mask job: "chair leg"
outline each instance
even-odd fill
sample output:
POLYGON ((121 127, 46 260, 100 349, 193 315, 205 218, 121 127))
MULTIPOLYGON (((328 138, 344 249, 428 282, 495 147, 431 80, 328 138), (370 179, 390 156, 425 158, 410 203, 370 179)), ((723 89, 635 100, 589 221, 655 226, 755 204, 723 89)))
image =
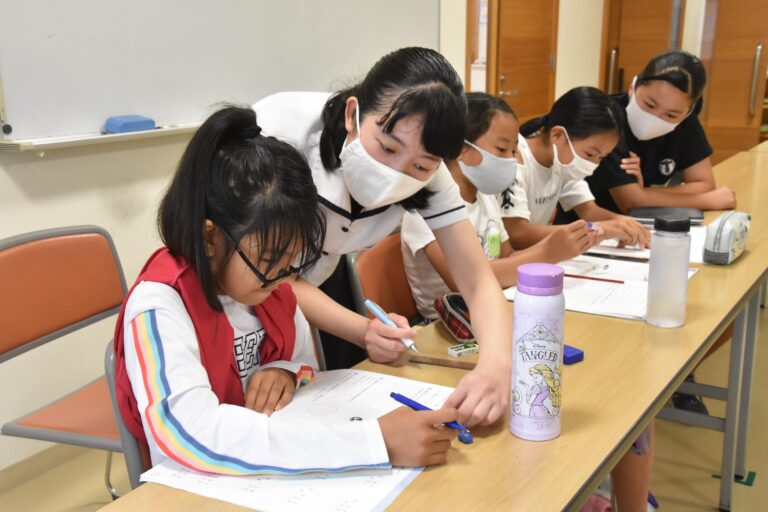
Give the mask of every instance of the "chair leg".
POLYGON ((113 500, 114 500, 122 496, 122 494, 118 492, 114 486, 112 485, 110 477, 111 475, 112 457, 113 455, 112 451, 107 451, 107 455, 105 471, 104 475, 106 488, 110 493, 113 500))

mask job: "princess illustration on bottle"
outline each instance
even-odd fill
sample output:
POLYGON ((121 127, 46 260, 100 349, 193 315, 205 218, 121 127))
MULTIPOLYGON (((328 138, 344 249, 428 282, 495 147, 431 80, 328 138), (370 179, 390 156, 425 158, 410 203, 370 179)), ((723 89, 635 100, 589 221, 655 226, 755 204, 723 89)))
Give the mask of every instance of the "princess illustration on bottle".
POLYGON ((548 397, 551 405, 554 409, 559 409, 561 401, 560 392, 560 387, 561 383, 549 366, 543 363, 539 363, 529 368, 529 373, 533 380, 533 385, 527 389, 526 396, 526 401, 530 404, 529 417, 548 417, 556 414, 558 411, 550 411, 544 403, 548 397))

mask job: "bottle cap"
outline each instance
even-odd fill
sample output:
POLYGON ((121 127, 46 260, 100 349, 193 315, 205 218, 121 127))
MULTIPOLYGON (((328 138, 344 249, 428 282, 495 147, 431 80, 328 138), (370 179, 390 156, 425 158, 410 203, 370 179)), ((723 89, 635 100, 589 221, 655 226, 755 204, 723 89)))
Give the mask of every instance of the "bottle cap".
POLYGON ((517 288, 520 292, 530 295, 543 296, 556 295, 562 292, 563 286, 564 269, 557 265, 542 263, 528 263, 518 267, 517 271, 518 275, 517 288))
POLYGON ((657 217, 654 222, 654 230, 668 232, 690 232, 690 218, 672 217, 657 217))

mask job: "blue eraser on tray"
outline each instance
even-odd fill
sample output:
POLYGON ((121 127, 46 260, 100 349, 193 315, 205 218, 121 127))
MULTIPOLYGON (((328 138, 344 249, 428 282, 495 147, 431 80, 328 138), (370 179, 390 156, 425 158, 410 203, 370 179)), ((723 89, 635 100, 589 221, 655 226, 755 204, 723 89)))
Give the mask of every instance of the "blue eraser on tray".
POLYGON ((584 358, 584 352, 581 350, 572 346, 566 344, 564 347, 564 364, 567 365, 573 364, 583 360, 584 358))
POLYGON ((149 130, 155 129, 156 125, 154 119, 139 115, 122 115, 118 116, 112 116, 107 119, 105 123, 105 131, 108 133, 124 133, 149 130))

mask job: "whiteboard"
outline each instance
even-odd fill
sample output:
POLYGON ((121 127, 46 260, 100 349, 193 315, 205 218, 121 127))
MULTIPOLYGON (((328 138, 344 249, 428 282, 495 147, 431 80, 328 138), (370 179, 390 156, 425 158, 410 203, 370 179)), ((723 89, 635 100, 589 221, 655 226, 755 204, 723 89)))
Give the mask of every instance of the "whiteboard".
POLYGON ((0 0, 0 79, 4 91, 7 122, 14 130, 4 139, 26 139, 100 132, 107 116, 138 113, 153 118, 159 127, 201 121, 222 102, 250 104, 269 94, 283 90, 335 90, 357 82, 376 60, 391 51, 404 46, 423 46, 437 49, 439 40, 439 0, 63 0, 0 0))

